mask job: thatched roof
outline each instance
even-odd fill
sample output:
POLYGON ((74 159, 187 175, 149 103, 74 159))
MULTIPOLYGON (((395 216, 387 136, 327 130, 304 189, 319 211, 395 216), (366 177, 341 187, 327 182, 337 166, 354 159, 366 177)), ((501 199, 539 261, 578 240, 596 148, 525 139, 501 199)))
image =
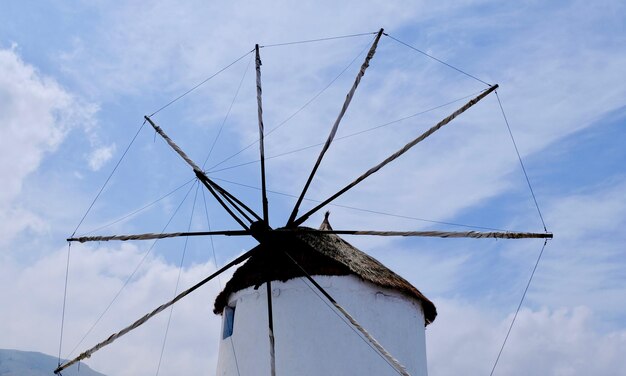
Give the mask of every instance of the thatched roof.
MULTIPOLYGON (((216 298, 214 306, 214 313, 220 314, 228 303, 228 299, 231 294, 251 286, 257 288, 268 280, 286 281, 290 279, 304 276, 303 272, 278 248, 283 248, 311 275, 354 275, 373 284, 398 291, 421 302, 427 325, 433 321, 437 315, 435 305, 417 289, 406 280, 389 269, 377 260, 354 247, 337 235, 329 234, 313 233, 309 231, 285 237, 279 236, 280 241, 273 242, 272 247, 261 245, 257 246, 257 251, 246 263, 236 270, 233 276, 224 289, 216 298)), ((332 229, 326 219, 319 229, 324 230, 332 229)))

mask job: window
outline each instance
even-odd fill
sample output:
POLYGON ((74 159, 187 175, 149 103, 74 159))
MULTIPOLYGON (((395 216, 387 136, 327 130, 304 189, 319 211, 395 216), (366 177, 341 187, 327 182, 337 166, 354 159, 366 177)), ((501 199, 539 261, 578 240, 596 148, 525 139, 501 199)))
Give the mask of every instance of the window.
POLYGON ((234 320, 235 311, 235 307, 226 306, 224 309, 223 314, 223 339, 225 339, 231 336, 233 332, 234 320))

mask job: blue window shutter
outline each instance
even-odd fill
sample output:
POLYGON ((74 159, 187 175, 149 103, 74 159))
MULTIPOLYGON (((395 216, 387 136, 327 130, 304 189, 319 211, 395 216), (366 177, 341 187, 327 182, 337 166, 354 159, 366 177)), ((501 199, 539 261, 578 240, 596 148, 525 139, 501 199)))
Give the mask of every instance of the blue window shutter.
POLYGON ((235 311, 235 307, 226 306, 224 309, 223 313, 224 317, 223 328, 223 339, 225 339, 231 336, 233 332, 234 320, 235 311))

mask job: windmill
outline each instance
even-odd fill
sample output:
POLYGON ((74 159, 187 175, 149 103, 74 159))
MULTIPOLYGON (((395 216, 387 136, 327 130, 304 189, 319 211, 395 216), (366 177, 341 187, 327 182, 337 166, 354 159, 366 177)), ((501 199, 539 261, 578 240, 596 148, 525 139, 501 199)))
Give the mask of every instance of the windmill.
MULTIPOLYGON (((498 239, 553 238, 551 233, 493 231, 408 231, 336 230, 329 224, 328 215, 319 230, 302 226, 310 217, 449 123, 497 89, 499 85, 491 85, 446 117, 308 211, 300 214, 300 207, 323 159, 334 139, 340 124, 373 57, 382 36, 390 36, 380 29, 374 39, 317 159, 284 226, 275 228, 270 225, 265 172, 264 131, 262 97, 260 45, 256 45, 252 51, 255 55, 259 140, 262 213, 257 213, 239 198, 218 184, 182 150, 150 116, 145 116, 145 120, 188 165, 197 179, 223 209, 241 227, 233 230, 100 236, 69 237, 68 242, 145 240, 178 237, 205 236, 244 236, 254 238, 259 244, 167 302, 73 359, 59 366, 54 372, 58 374, 68 367, 86 358, 131 331, 232 267, 245 262, 237 271, 216 300, 214 312, 223 315, 223 338, 232 335, 235 312, 232 302, 240 300, 246 291, 256 290, 264 284, 263 306, 267 312, 263 332, 269 352, 262 357, 267 360, 269 374, 315 374, 310 370, 292 368, 277 355, 277 349, 287 349, 287 345, 276 345, 276 319, 273 304, 277 297, 273 284, 280 285, 279 291, 289 291, 293 286, 285 285, 286 281, 297 279, 306 281, 308 287, 313 288, 371 348, 396 372, 402 375, 415 374, 426 375, 425 348, 416 361, 395 355, 349 312, 340 299, 336 299, 329 291, 335 291, 344 296, 346 291, 356 288, 373 287, 374 296, 381 291, 394 295, 409 297, 411 312, 419 312, 419 321, 424 326, 433 321, 436 315, 435 306, 414 287, 374 259, 345 242, 339 235, 457 238, 493 238, 498 239), (331 285, 325 287, 312 276, 340 276, 343 278, 329 280, 331 285), (403 364, 404 359, 413 362, 409 367, 403 364), (360 281, 351 280, 355 275, 360 281)), ((228 375, 228 360, 221 359, 217 369, 228 375)), ((257 300, 251 312, 258 312, 261 303, 257 300)), ((402 343, 391 346, 400 352, 402 343)), ((244 310, 237 308, 237 318, 244 310)), ((361 366, 371 370, 365 361, 361 366)), ((253 325, 253 329, 259 329, 260 325, 253 325)))

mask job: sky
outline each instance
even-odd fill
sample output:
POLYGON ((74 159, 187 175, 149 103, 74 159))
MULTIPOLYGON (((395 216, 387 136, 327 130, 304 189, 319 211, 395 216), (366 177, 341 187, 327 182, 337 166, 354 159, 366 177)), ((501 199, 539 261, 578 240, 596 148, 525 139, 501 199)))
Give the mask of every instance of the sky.
MULTIPOLYGON (((494 374, 611 375, 626 373, 626 234, 626 148, 626 5, 620 1, 519 1, 277 2, 129 1, 6 1, 0 5, 0 300, 0 347, 59 354, 69 236, 238 228, 193 178, 193 173, 142 120, 148 114, 218 183, 260 211, 259 174, 254 62, 249 53, 256 43, 261 45, 264 114, 270 214, 272 227, 283 226, 324 142, 377 30, 383 27, 389 35, 447 63, 443 64, 384 36, 306 196, 301 212, 326 198, 492 84, 499 84, 498 97, 492 94, 412 150, 335 201, 329 208, 334 229, 381 230, 464 230, 480 228, 544 232, 543 226, 499 106, 500 99, 546 226, 555 236, 546 246, 494 374), (285 45, 281 43, 357 34, 352 37, 285 45), (89 211, 91 204, 112 171, 116 170, 89 211)), ((489 374, 543 245, 542 240, 345 238, 407 279, 436 304, 439 316, 426 330, 429 375, 489 374)), ((75 244, 71 246, 61 354, 66 359, 96 344, 256 244, 253 240, 214 237, 140 242, 75 244)), ((176 304, 164 346, 168 311, 86 361, 94 369, 110 375, 155 375, 164 348, 159 374, 212 374, 216 366, 220 319, 212 313, 213 300, 228 278, 228 273, 176 304)), ((305 225, 317 228, 324 212, 318 212, 305 225)))

